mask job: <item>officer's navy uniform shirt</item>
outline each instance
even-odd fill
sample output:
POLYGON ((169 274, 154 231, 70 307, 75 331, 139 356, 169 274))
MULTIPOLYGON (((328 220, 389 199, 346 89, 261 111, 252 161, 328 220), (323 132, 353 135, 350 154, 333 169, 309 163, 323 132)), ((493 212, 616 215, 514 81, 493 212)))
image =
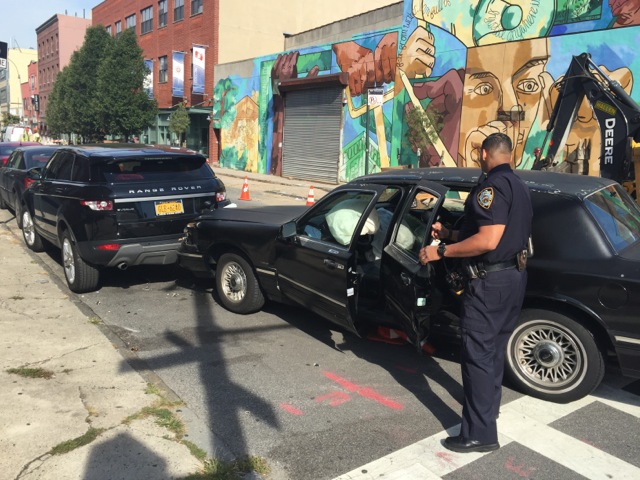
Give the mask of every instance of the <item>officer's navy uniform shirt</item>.
POLYGON ((465 215, 463 224, 459 233, 459 240, 463 240, 477 233, 482 226, 495 225, 505 225, 505 231, 496 249, 474 259, 487 264, 514 261, 517 253, 527 247, 530 228, 533 214, 531 204, 529 189, 511 168, 509 164, 502 164, 495 167, 486 175, 482 174, 477 185, 473 188, 465 202, 465 215))

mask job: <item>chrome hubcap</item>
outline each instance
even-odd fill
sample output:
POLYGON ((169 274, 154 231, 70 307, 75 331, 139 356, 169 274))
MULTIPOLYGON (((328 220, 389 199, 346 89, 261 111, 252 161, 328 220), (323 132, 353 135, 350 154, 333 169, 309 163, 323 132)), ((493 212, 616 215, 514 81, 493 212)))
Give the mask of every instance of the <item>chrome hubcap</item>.
POLYGON ((247 286, 247 281, 245 271, 236 263, 230 263, 226 265, 221 273, 222 274, 221 283, 223 292, 226 298, 234 302, 238 302, 242 301, 246 294, 247 286))
POLYGON ((62 252, 62 256, 64 271, 69 283, 73 283, 75 279, 75 266, 72 245, 68 238, 63 239, 62 252))
POLYGON ((561 387, 574 381, 583 369, 583 362, 587 361, 580 345, 570 333, 552 324, 538 324, 521 331, 518 335, 515 343, 518 366, 522 374, 537 384, 557 387, 561 387))

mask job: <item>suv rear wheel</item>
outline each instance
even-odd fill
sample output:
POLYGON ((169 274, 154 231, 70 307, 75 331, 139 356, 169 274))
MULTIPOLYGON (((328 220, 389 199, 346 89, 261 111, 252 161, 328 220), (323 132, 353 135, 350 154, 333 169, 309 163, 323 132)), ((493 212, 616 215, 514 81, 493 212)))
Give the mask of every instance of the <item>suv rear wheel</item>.
POLYGON ((78 293, 83 293, 96 290, 99 282, 99 270, 85 262, 80 256, 76 246, 71 237, 69 231, 64 231, 61 238, 61 248, 63 267, 66 280, 71 291, 78 293))
POLYGON ((22 230, 23 238, 26 244, 32 251, 36 252, 40 252, 44 251, 44 247, 42 237, 38 233, 35 228, 33 220, 28 209, 25 209, 22 213, 22 230))
POLYGON ((522 311, 519 323, 508 341, 506 356, 506 375, 526 393, 532 396, 557 403, 567 403, 581 398, 591 393, 603 379, 605 369, 603 356, 590 331, 567 316, 551 311, 531 309, 522 311))
POLYGON ((265 301, 258 282, 251 266, 244 258, 236 254, 228 253, 221 256, 217 264, 215 279, 218 294, 223 305, 229 310, 235 313, 245 314, 257 311, 263 306, 265 301))

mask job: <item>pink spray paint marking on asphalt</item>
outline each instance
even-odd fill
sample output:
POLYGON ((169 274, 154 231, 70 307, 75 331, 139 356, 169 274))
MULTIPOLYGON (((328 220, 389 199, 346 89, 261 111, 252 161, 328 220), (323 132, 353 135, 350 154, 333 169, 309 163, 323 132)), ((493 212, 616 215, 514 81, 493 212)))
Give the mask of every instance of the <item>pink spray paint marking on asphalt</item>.
POLYGON ((324 375, 328 378, 334 381, 349 391, 356 393, 364 397, 372 400, 394 410, 404 410, 404 405, 387 398, 368 387, 362 387, 330 372, 324 372, 324 375))
POLYGON ((525 478, 530 478, 536 469, 534 468, 530 468, 524 469, 524 463, 519 465, 514 465, 515 457, 509 457, 505 464, 505 468, 516 473, 518 475, 525 478))
POLYGON ((303 415, 303 412, 297 408, 289 404, 285 403, 284 403, 280 405, 282 409, 296 416, 300 416, 303 415))
POLYGON ((331 400, 328 402, 330 406, 338 406, 350 400, 350 396, 343 392, 334 392, 315 398, 315 402, 318 403, 324 402, 326 400, 331 400))

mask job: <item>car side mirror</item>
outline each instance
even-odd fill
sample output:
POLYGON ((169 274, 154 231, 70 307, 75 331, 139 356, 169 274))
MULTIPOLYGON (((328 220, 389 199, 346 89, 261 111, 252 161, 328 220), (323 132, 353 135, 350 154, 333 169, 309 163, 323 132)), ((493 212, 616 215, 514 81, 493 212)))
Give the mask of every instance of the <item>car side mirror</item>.
POLYGON ((286 223, 282 226, 281 233, 281 235, 283 239, 288 239, 294 237, 297 233, 296 221, 291 221, 286 223))
POLYGON ((39 166, 35 168, 31 169, 27 172, 27 177, 31 180, 36 181, 40 181, 42 177, 42 170, 39 166))

